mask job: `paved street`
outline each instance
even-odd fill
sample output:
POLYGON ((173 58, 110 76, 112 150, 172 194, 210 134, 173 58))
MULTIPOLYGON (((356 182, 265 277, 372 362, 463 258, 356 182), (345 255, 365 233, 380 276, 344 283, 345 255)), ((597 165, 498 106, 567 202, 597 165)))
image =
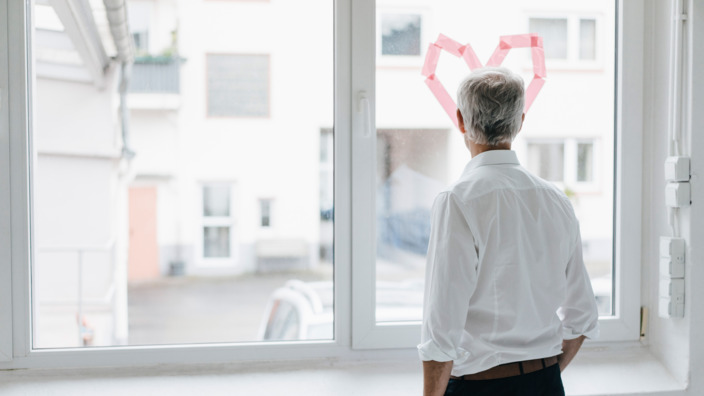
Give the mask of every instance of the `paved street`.
POLYGON ((256 341, 259 327, 269 297, 275 289, 282 286, 290 279, 309 281, 332 280, 332 269, 329 265, 315 271, 268 274, 255 274, 236 277, 204 278, 182 277, 168 278, 146 283, 137 283, 129 285, 129 345, 187 343, 230 342, 256 341))

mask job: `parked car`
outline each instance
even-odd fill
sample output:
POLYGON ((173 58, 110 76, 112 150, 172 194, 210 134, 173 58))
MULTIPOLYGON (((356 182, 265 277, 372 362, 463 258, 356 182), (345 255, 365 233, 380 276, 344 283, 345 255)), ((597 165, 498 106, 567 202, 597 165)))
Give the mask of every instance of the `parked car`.
MULTIPOLYGON (((260 328, 258 338, 267 341, 333 339, 333 285, 331 281, 305 282, 298 280, 288 280, 284 286, 275 290, 269 300, 260 328)), ((377 302, 376 315, 377 321, 383 322, 406 321, 419 321, 422 316, 423 294, 423 280, 412 280, 400 282, 378 282, 376 294, 377 302)), ((592 280, 595 296, 600 314, 607 315, 611 313, 611 301, 612 285, 610 276, 592 280)))
MULTIPOLYGON (((300 340, 333 339, 333 287, 332 282, 305 282, 298 280, 289 280, 284 286, 275 290, 272 294, 266 308, 259 332, 258 339, 271 341, 280 340, 300 340)), ((377 320, 386 322, 397 321, 420 320, 422 314, 423 284, 422 280, 398 282, 377 282, 377 307, 376 314, 377 320)))

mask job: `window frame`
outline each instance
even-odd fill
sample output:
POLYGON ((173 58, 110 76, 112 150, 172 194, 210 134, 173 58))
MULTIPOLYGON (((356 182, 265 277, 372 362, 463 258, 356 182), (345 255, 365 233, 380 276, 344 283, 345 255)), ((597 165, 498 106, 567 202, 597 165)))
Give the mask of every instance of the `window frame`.
POLYGON ((422 66, 427 51, 427 47, 426 43, 430 42, 434 39, 429 36, 430 16, 430 11, 424 7, 402 6, 391 6, 382 8, 374 15, 375 37, 375 46, 374 52, 378 58, 380 67, 401 68, 414 68, 422 66), (381 32, 381 14, 395 14, 420 15, 420 51, 419 55, 382 55, 382 42, 383 38, 381 32))
MULTIPOLYGON (((268 120, 272 118, 272 89, 271 85, 272 77, 272 57, 270 53, 245 53, 223 52, 212 52, 206 51, 204 55, 204 74, 205 104, 204 111, 206 119, 210 120, 227 119, 241 119, 264 120, 268 120), (210 102, 209 104, 210 93, 208 82, 209 78, 209 68, 210 56, 261 56, 267 58, 267 64, 268 68, 267 73, 267 107, 265 115, 211 115, 210 112, 210 102)), ((232 1, 230 0, 217 0, 220 1, 232 1)))
MULTIPOLYGON (((599 70, 604 68, 604 60, 599 55, 600 52, 598 46, 602 32, 603 20, 604 16, 594 12, 587 11, 579 14, 572 12, 557 12, 527 11, 525 14, 525 30, 528 31, 530 27, 530 19, 563 19, 567 21, 567 35, 566 39, 567 49, 567 58, 546 58, 549 67, 554 70, 599 70), (580 59, 580 37, 581 33, 580 28, 580 20, 595 20, 595 43, 596 53, 594 59, 580 59)), ((527 65, 531 65, 528 61, 527 65)))
POLYGON ((238 262, 237 233, 237 228, 236 183, 230 182, 221 182, 210 181, 199 183, 199 198, 198 202, 199 216, 199 238, 198 251, 196 264, 197 266, 196 271, 200 269, 229 268, 234 268, 238 262), (206 216, 204 213, 204 189, 209 186, 228 187, 229 191, 229 216, 206 216), (229 255, 225 257, 205 257, 205 246, 204 231, 206 227, 229 227, 229 255))
MULTIPOLYGON (((642 38, 642 4, 621 0, 616 2, 616 38, 614 128, 615 137, 614 160, 614 246, 613 253, 615 294, 612 299, 615 315, 600 318, 601 335, 599 342, 620 342, 637 341, 640 336, 640 237, 637 233, 625 233, 625 224, 630 229, 640 229, 640 220, 642 174, 639 168, 642 158, 642 109, 637 105, 642 99, 642 38), (628 37, 629 46, 623 46, 624 37, 628 37)), ((376 252, 375 214, 376 208, 374 182, 376 145, 374 96, 369 94, 375 92, 375 58, 364 54, 353 58, 353 90, 358 98, 363 96, 371 102, 366 116, 359 99, 357 116, 353 120, 353 211, 355 218, 352 237, 354 274, 353 279, 353 349, 401 348, 413 347, 419 342, 420 322, 375 322, 376 252)), ((374 44, 366 34, 354 34, 353 48, 363 48, 374 44)), ((353 23, 353 31, 362 31, 363 23, 357 18, 353 23)), ((374 14, 374 4, 365 4, 362 12, 374 14)))
MULTIPOLYGON (((375 258, 373 208, 375 175, 374 91, 375 81, 375 29, 369 29, 369 22, 377 18, 374 0, 335 0, 334 11, 334 87, 334 180, 335 306, 334 339, 329 341, 257 342, 242 344, 199 344, 77 348, 38 350, 32 348, 31 273, 33 219, 31 192, 33 163, 32 130, 32 71, 30 2, 13 1, 0 4, 0 42, 0 154, 0 185, 0 233, 11 236, 0 240, 0 369, 153 365, 158 364, 193 364, 324 358, 407 358, 417 355, 414 348, 419 338, 419 324, 378 324, 374 322, 375 258), (369 348, 400 350, 356 351, 369 348)), ((641 234, 623 232, 627 223, 629 229, 640 229, 642 140, 643 4, 636 0, 618 0, 620 9, 618 43, 616 113, 617 142, 615 191, 617 195, 615 231, 619 238, 614 250, 619 263, 615 276, 622 293, 614 300, 620 316, 601 321, 602 341, 634 341, 639 334, 641 234), (624 36, 628 37, 629 47, 623 47, 624 36)))
MULTIPOLYGON (((599 164, 597 160, 602 154, 602 146, 599 137, 583 137, 551 138, 529 138, 525 139, 525 145, 526 149, 532 144, 562 144, 564 149, 563 154, 563 180, 553 182, 562 188, 568 187, 577 193, 598 193, 604 188, 603 181, 599 176, 598 168, 599 164), (588 144, 592 146, 592 163, 591 169, 593 177, 591 181, 579 181, 578 173, 579 169, 578 162, 578 150, 580 144, 588 144)), ((526 150, 526 156, 529 155, 526 150)))

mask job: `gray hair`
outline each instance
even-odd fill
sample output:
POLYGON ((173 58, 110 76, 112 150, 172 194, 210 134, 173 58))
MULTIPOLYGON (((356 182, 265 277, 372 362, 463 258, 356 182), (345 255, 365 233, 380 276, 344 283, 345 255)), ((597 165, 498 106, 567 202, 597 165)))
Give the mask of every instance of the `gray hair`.
POLYGON ((524 94, 524 83, 521 77, 505 68, 493 67, 487 67, 472 72, 459 86, 457 96, 457 104, 463 118, 466 131, 465 138, 475 143, 492 146, 512 142, 521 127, 525 99, 524 94))

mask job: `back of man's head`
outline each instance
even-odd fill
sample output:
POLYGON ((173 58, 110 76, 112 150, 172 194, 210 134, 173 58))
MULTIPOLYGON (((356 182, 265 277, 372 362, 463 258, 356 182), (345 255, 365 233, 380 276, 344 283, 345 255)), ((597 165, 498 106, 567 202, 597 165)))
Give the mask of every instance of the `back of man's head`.
POLYGON ((496 68, 488 67, 473 71, 459 86, 457 96, 457 103, 463 119, 466 132, 465 137, 476 144, 493 146, 512 142, 521 127, 525 99, 524 94, 524 83, 521 77, 505 68, 496 68))

